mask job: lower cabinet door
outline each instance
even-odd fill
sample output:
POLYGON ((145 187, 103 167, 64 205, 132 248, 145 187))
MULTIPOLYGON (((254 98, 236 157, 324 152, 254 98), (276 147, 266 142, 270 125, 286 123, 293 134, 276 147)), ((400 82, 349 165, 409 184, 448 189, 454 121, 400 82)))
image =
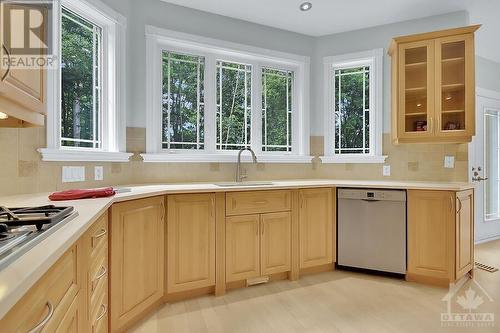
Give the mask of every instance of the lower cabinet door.
POLYGON ((114 204, 112 208, 111 235, 111 255, 110 290, 111 328, 112 332, 122 331, 129 325, 139 318, 142 314, 162 298, 164 293, 164 197, 154 197, 143 199, 114 204))
POLYGON ((407 272, 411 280, 415 276, 429 278, 446 283, 454 280, 455 274, 455 199, 455 193, 446 191, 408 190, 408 219, 407 223, 408 227, 408 265, 407 272))
POLYGON ((277 273, 286 272, 291 270, 291 216, 290 212, 281 212, 279 213, 270 213, 261 215, 261 271, 261 275, 267 275, 277 273))
POLYGON ((299 215, 300 241, 300 269, 305 268, 324 265, 333 263, 335 257, 334 253, 335 225, 334 221, 335 217, 334 210, 334 189, 326 188, 328 189, 308 189, 300 190, 299 195, 300 202, 299 215))
POLYGON ((196 289, 215 285, 215 193, 202 194, 170 195, 167 202, 168 215, 168 230, 167 251, 168 255, 167 280, 167 292, 172 293, 196 289))
POLYGON ((226 281, 229 282, 243 280, 260 276, 260 215, 244 215, 242 216, 226 217, 226 281))
POLYGON ((468 190, 466 191, 458 192, 456 196, 456 204, 457 208, 456 219, 456 275, 455 279, 459 279, 473 268, 474 264, 474 190, 468 190))

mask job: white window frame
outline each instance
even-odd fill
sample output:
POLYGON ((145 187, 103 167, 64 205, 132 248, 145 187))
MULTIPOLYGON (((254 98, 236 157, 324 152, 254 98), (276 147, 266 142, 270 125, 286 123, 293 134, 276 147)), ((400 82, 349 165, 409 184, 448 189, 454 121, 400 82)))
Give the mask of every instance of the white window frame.
POLYGON ((324 156, 320 157, 323 163, 384 163, 387 157, 382 155, 383 113, 383 61, 384 53, 383 49, 375 49, 367 51, 335 56, 331 56, 323 58, 324 74, 324 145, 325 149, 324 156), (335 70, 340 68, 357 67, 370 66, 370 117, 369 121, 370 125, 370 154, 335 154, 335 70))
MULTIPOLYGON (((309 57, 295 55, 234 43, 159 28, 151 26, 146 26, 146 61, 147 65, 146 80, 147 101, 146 144, 146 153, 141 155, 145 162, 234 162, 238 151, 216 151, 216 92, 217 88, 215 78, 216 60, 244 63, 252 65, 252 108, 251 147, 255 152, 259 162, 272 163, 308 163, 313 159, 309 154, 309 83, 310 61, 309 57), (161 55, 163 50, 201 56, 205 56, 204 94, 205 108, 205 141, 204 150, 168 150, 162 149, 161 140, 162 120, 162 59, 161 55), (262 97, 261 93, 262 67, 268 67, 294 71, 294 101, 295 111, 292 116, 292 152, 263 152, 261 132, 262 128, 262 97)), ((251 161, 250 157, 245 154, 242 160, 251 161)))
POLYGON ((47 127, 47 148, 39 149, 43 161, 93 161, 116 162, 127 162, 132 154, 124 152, 126 148, 126 114, 125 91, 126 18, 98 0, 62 0, 57 8, 57 14, 54 23, 54 50, 57 50, 57 62, 56 69, 47 70, 47 127), (102 59, 102 97, 101 124, 102 128, 100 140, 101 148, 65 147, 61 146, 61 72, 60 68, 61 54, 61 31, 60 27, 62 10, 62 6, 102 27, 102 46, 103 50, 102 59))

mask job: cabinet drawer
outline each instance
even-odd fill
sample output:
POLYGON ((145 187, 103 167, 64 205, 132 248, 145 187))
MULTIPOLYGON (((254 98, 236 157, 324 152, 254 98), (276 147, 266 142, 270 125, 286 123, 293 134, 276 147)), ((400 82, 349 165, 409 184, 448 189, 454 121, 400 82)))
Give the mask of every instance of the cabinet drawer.
POLYGON ((79 283, 77 265, 78 251, 79 247, 74 246, 63 255, 51 268, 26 294, 2 320, 0 324, 2 331, 9 332, 28 332, 44 321, 45 331, 52 331, 49 327, 56 327, 68 310, 73 302, 79 290, 79 283))
POLYGON ((106 212, 91 226, 87 232, 88 237, 85 237, 85 241, 88 242, 88 248, 90 252, 89 254, 92 259, 98 252, 101 247, 107 245, 108 241, 108 213, 106 212))
POLYGON ((286 211, 291 210, 291 191, 253 191, 249 192, 242 192, 226 193, 226 216, 262 213, 286 211))
POLYGON ((107 292, 107 288, 101 291, 101 288, 99 288, 98 298, 96 300, 96 304, 90 308, 89 307, 91 322, 91 333, 102 333, 107 332, 108 322, 108 305, 107 298, 108 294, 107 292))
POLYGON ((88 284, 89 306, 92 307, 98 302, 100 295, 98 295, 104 291, 102 290, 107 291, 108 275, 108 264, 107 247, 102 247, 100 251, 92 261, 88 273, 88 284))

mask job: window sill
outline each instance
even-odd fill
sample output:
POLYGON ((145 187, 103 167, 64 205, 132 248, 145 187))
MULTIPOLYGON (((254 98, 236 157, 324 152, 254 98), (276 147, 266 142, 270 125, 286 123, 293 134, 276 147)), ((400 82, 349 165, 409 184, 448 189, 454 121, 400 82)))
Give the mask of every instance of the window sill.
POLYGON ((354 164, 383 164, 387 158, 387 156, 319 156, 323 164, 347 164, 345 163, 354 164))
MULTIPOLYGON (((141 155, 144 161, 149 163, 154 162, 159 163, 163 162, 174 163, 237 163, 237 154, 199 154, 177 153, 147 153, 141 155)), ((290 155, 275 155, 261 154, 256 156, 259 163, 280 163, 284 164, 291 163, 304 163, 302 164, 310 163, 314 156, 290 155)), ((251 163, 252 159, 250 153, 244 153, 241 157, 241 161, 245 163, 251 163)))
POLYGON ((94 151, 87 150, 57 149, 38 149, 42 156, 42 161, 84 162, 129 162, 129 158, 133 155, 132 153, 116 152, 94 151))

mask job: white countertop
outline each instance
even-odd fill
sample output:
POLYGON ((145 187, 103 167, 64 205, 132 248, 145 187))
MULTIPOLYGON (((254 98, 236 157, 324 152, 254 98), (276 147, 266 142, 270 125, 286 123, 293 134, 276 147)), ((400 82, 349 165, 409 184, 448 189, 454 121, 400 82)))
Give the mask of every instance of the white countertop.
MULTIPOLYGON (((110 198, 92 199, 73 201, 61 201, 54 204, 60 206, 73 206, 79 215, 64 225, 5 268, 0 271, 0 319, 4 316, 20 299, 88 228, 94 222, 110 207, 112 203, 160 195, 181 193, 220 192, 240 191, 321 187, 346 187, 369 188, 438 190, 459 191, 474 188, 474 184, 466 183, 407 182, 399 181, 371 181, 349 180, 332 180, 298 180, 272 181, 273 185, 245 186, 221 187, 213 184, 203 183, 120 186, 130 188, 130 192, 120 193, 110 198)), ((34 194, 0 197, 0 204, 9 207, 17 207, 53 204, 48 199, 48 193, 34 194)))

